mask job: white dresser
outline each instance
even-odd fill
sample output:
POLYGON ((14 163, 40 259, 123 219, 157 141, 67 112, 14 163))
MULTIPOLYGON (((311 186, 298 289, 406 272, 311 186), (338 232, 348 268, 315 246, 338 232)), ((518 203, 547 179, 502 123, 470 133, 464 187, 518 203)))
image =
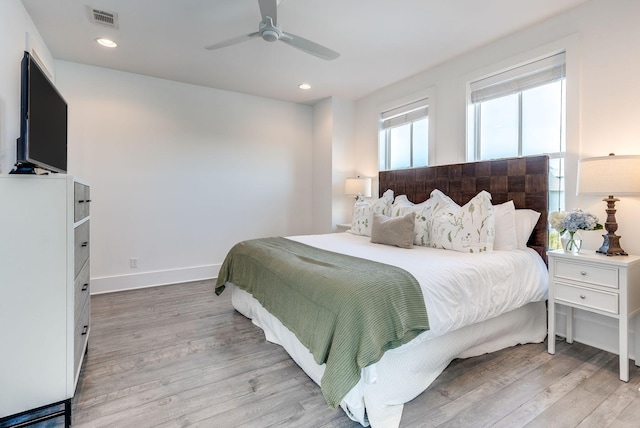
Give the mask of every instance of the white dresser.
POLYGON ((635 363, 640 366, 640 256, 616 256, 610 257, 587 250, 575 255, 565 253, 561 250, 547 252, 549 271, 548 329, 548 353, 555 354, 556 317, 555 305, 559 304, 567 306, 566 339, 568 343, 573 343, 573 307, 614 318, 618 320, 620 373, 620 380, 629 381, 629 321, 635 318, 635 363))
POLYGON ((0 354, 0 418, 56 403, 64 407, 66 423, 70 423, 70 398, 73 397, 90 333, 90 289, 89 272, 90 256, 90 194, 88 185, 68 175, 43 175, 39 176, 3 175, 0 179, 0 340, 3 345, 0 354))

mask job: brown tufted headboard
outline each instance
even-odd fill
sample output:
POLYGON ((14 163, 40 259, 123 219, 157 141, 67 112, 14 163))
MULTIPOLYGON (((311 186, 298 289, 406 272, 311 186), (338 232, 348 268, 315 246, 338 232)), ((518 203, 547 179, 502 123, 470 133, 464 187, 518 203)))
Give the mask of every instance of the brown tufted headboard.
POLYGON ((406 194, 409 200, 418 203, 428 199, 432 190, 439 189, 460 205, 464 205, 480 191, 485 190, 491 193, 493 205, 513 200, 516 209, 530 208, 542 214, 528 242, 528 246, 536 250, 546 262, 546 253, 548 238, 547 222, 548 208, 548 155, 495 160, 388 171, 380 171, 379 176, 379 189, 380 195, 388 189, 392 189, 395 195, 406 194))

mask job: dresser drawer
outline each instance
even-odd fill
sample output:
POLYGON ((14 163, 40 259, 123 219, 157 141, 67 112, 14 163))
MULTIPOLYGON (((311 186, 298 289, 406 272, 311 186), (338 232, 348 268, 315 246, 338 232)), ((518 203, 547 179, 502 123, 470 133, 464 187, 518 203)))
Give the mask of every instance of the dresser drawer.
POLYGON ((90 234, 90 228, 89 221, 86 222, 77 227, 74 232, 74 278, 77 277, 89 256, 90 248, 89 242, 90 234))
POLYGON ((90 187, 74 181, 74 223, 88 216, 89 215, 90 191, 90 187))
POLYGON ((74 314, 74 319, 77 321, 85 304, 90 296, 90 263, 88 259, 75 280, 74 287, 74 297, 75 301, 74 314))
POLYGON ((88 339, 89 334, 90 316, 90 300, 87 299, 79 317, 76 321, 74 328, 74 373, 77 373, 80 361, 85 348, 85 345, 88 339))
POLYGON ((554 285, 555 300, 559 303, 565 303, 582 306, 586 308, 599 310, 613 314, 619 314, 619 309, 618 294, 614 293, 570 285, 556 282, 554 285))
POLYGON ((588 264, 578 263, 574 263, 563 260, 557 260, 555 263, 555 277, 565 279, 608 287, 618 289, 618 269, 614 267, 596 266, 588 264))

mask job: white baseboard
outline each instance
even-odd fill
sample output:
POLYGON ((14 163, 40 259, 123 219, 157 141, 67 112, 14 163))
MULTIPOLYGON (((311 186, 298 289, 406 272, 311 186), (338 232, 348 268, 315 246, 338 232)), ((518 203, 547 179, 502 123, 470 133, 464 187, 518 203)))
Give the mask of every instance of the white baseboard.
MULTIPOLYGON (((574 341, 598 348, 619 355, 619 348, 618 320, 613 318, 600 315, 578 309, 574 309, 573 337, 574 341)), ((566 337, 566 308, 559 304, 556 308, 556 334, 562 337, 566 337)), ((629 328, 629 347, 630 359, 635 360, 635 341, 636 339, 634 321, 630 319, 629 328)))
POLYGON ((91 278, 91 294, 98 294, 143 288, 194 281, 217 278, 221 264, 213 264, 211 265, 199 266, 167 270, 160 271, 144 272, 122 275, 103 277, 91 278))

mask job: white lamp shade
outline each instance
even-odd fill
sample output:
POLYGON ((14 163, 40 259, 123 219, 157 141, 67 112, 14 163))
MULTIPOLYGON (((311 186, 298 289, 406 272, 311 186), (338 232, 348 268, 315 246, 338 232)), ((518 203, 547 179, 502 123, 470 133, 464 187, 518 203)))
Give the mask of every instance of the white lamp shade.
POLYGON ((371 197, 371 178, 355 177, 357 178, 347 178, 345 181, 345 195, 362 195, 366 197, 371 197))
POLYGON ((628 195, 640 193, 640 155, 627 155, 619 156, 611 155, 609 156, 580 159, 578 167, 578 174, 577 195, 628 195))

